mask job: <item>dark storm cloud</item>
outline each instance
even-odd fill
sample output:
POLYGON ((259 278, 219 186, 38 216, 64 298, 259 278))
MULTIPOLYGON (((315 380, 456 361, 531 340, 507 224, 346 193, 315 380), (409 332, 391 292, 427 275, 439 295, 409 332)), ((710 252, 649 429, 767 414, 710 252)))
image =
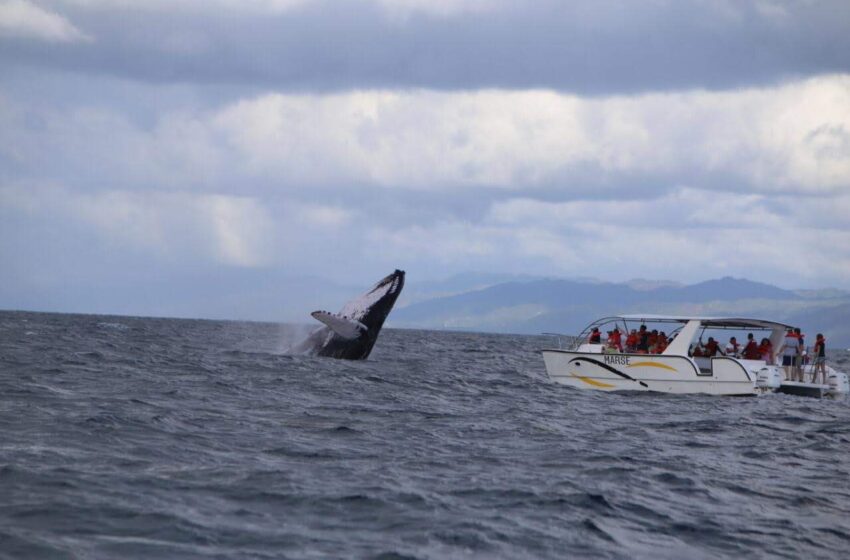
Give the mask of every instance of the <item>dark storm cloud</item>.
POLYGON ((737 2, 687 0, 670 2, 584 1, 568 3, 549 1, 495 4, 495 8, 440 16, 415 10, 402 17, 392 16, 382 5, 363 0, 355 2, 314 1, 289 10, 263 13, 222 9, 212 12, 98 9, 59 4, 60 11, 82 31, 95 38, 95 42, 63 45, 13 39, 2 40, 0 64, 29 63, 158 82, 238 83, 292 90, 421 87, 442 89, 511 88, 543 87, 593 94, 691 88, 720 89, 850 69, 850 3, 842 1, 807 2, 756 0, 737 2))

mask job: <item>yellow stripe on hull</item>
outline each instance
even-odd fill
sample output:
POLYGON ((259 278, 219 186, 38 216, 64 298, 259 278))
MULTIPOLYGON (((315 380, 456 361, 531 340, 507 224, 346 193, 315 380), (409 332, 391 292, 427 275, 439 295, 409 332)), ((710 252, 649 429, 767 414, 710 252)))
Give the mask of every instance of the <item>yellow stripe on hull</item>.
POLYGON ((595 387, 604 388, 613 388, 616 386, 613 385, 597 381, 590 378, 578 375, 575 373, 571 372, 572 376, 587 384, 595 387))
POLYGON ((676 372, 678 371, 676 369, 668 365, 656 362, 644 361, 636 362, 626 366, 630 368, 637 367, 652 367, 664 369, 676 372))

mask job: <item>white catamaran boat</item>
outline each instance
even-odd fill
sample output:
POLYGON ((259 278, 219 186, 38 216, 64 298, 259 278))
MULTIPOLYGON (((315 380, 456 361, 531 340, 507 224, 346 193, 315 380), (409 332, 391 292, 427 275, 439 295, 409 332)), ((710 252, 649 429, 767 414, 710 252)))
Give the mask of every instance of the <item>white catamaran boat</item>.
MULTIPOLYGON (((848 376, 827 366, 825 383, 786 380, 786 372, 781 365, 775 365, 776 352, 781 348, 789 325, 761 319, 692 317, 649 315, 625 315, 604 318, 591 323, 581 334, 566 345, 561 344, 564 337, 559 334, 559 348, 542 350, 548 376, 555 382, 582 389, 609 391, 651 391, 682 394, 699 393, 717 395, 755 395, 771 392, 781 392, 814 397, 843 397, 850 393, 848 376), (706 333, 740 334, 740 341, 750 332, 761 334, 756 339, 769 338, 774 353, 764 359, 745 359, 735 352, 710 357, 694 356, 694 348, 699 347, 706 333), (631 352, 606 343, 599 334, 617 329, 625 340, 629 332, 640 325, 671 329, 666 338, 669 342, 661 353, 631 352)), ((802 367, 802 379, 812 379, 814 365, 806 365, 802 367)))

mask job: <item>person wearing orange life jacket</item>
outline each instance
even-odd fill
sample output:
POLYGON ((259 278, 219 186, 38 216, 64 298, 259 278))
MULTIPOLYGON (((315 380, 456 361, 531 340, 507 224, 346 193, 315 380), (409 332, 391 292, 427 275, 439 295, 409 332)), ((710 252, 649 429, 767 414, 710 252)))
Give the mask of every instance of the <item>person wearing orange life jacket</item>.
POLYGON ((743 350, 742 355, 743 358, 749 360, 758 360, 762 358, 759 346, 755 341, 753 333, 749 333, 747 336, 747 343, 743 350))
POLYGON ((608 340, 610 345, 617 348, 619 352, 623 352, 623 348, 621 334, 618 328, 615 326, 613 330, 609 334, 608 340))
POLYGON ((656 353, 655 349, 658 339, 658 329, 653 329, 648 336, 647 343, 648 343, 647 352, 651 354, 656 353))
POLYGON ((705 345, 705 355, 709 357, 713 357, 718 354, 724 355, 723 351, 713 337, 709 337, 708 341, 705 345))
POLYGON ((608 353, 619 353, 620 351, 615 341, 612 331, 607 331, 607 336, 603 352, 608 353))
POLYGON ((773 365, 774 363, 773 348, 772 344, 768 338, 763 338, 760 343, 758 350, 760 359, 766 362, 767 365, 773 365))
POLYGON ((589 337, 588 342, 591 344, 601 344, 601 333, 598 327, 594 327, 589 337))
POLYGON ((636 330, 633 328, 626 338, 626 351, 630 353, 636 352, 638 343, 638 335, 636 330))

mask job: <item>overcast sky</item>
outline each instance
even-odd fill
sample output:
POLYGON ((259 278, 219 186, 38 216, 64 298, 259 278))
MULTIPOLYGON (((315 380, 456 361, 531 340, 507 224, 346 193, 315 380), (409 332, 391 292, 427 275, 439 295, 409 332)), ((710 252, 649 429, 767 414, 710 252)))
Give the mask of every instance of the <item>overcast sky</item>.
POLYGON ((850 2, 840 0, 169 0, 0 0, 0 308, 33 307, 35 297, 58 309, 81 310, 65 287, 70 281, 107 297, 134 298, 128 279, 159 286, 146 297, 191 287, 176 280, 224 275, 258 279, 270 275, 317 276, 366 285, 395 268, 407 269, 409 281, 477 271, 625 280, 638 277, 691 282, 730 274, 792 287, 850 287, 850 2))

